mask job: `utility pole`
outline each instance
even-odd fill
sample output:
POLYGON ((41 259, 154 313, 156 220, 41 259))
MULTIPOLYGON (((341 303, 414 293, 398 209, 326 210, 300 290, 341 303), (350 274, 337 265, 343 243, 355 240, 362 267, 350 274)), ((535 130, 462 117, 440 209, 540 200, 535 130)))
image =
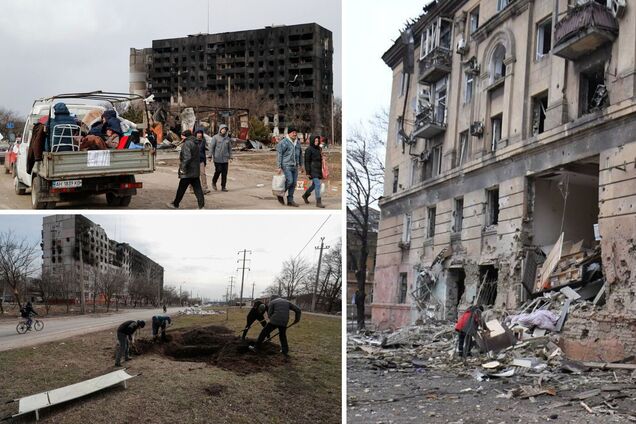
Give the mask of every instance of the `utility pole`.
POLYGON ((317 291, 320 273, 321 263, 324 248, 325 249, 329 249, 330 247, 324 245, 324 237, 321 237, 321 245, 314 248, 320 251, 319 258, 316 276, 313 292, 312 298, 312 302, 311 311, 315 312, 316 305, 317 301, 317 291))
MULTIPOLYGON (((245 274, 246 264, 246 256, 247 252, 252 253, 252 251, 244 250, 238 252, 238 254, 243 254, 243 260, 240 259, 236 262, 242 262, 242 267, 236 269, 238 270, 242 270, 241 288, 240 291, 240 308, 242 308, 243 304, 243 291, 245 274)), ((250 267, 246 269, 250 270, 250 267)))
POLYGON ((252 303, 254 300, 254 294, 255 282, 253 282, 252 285, 252 294, 251 299, 252 297, 252 303))
MULTIPOLYGON (((231 276, 230 279, 230 291, 229 296, 231 297, 233 293, 233 289, 235 277, 233 276, 231 276)), ((229 297, 228 299, 228 304, 229 302, 229 297)))

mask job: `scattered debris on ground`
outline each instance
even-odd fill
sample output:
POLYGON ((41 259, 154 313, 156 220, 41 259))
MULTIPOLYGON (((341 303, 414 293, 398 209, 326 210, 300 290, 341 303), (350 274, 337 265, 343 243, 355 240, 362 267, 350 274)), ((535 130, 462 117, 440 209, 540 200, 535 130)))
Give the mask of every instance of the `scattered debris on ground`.
POLYGON ((238 334, 225 327, 219 326, 208 326, 203 328, 170 331, 166 335, 166 342, 162 342, 145 339, 136 340, 136 349, 138 354, 146 354, 153 353, 163 355, 177 361, 196 362, 204 362, 240 374, 249 374, 267 370, 285 363, 284 356, 279 353, 279 346, 269 342, 263 343, 257 354, 250 351, 248 347, 254 340, 242 341, 238 334))

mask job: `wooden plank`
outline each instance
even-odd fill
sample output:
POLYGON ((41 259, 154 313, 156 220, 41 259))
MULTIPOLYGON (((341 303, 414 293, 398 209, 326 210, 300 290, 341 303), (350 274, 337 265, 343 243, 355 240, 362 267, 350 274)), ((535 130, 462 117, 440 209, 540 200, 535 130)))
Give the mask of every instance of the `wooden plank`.
POLYGON ((611 363, 597 362, 582 362, 582 365, 590 368, 609 369, 617 369, 636 370, 636 364, 611 363))
POLYGON ((563 239, 564 235, 562 232, 559 238, 547 257, 545 262, 542 268, 539 286, 535 288, 537 291, 541 290, 546 287, 549 283, 549 277, 552 273, 557 265, 559 260, 561 256, 561 252, 563 244, 563 239))

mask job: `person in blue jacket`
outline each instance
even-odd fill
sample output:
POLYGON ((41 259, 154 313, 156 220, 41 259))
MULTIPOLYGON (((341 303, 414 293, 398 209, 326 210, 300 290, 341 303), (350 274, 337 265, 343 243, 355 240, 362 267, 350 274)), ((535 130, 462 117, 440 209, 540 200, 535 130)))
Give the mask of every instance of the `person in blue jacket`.
POLYGON ((72 151, 73 135, 78 135, 67 129, 60 127, 56 129, 56 126, 68 124, 75 125, 79 125, 77 119, 72 116, 65 103, 59 102, 53 106, 54 117, 49 120, 48 135, 46 145, 46 151, 72 151))

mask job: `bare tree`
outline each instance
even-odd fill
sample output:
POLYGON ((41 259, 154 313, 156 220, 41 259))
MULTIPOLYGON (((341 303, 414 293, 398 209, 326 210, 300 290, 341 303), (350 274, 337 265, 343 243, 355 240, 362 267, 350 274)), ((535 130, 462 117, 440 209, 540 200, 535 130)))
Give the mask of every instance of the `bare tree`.
POLYGON ((335 144, 342 144, 342 99, 335 96, 333 103, 333 124, 334 140, 331 141, 335 144))
POLYGON ((106 305, 106 311, 108 312, 113 298, 119 295, 125 288, 128 277, 127 273, 120 269, 110 269, 102 272, 99 279, 101 291, 105 299, 106 305))
POLYGON ((14 122, 14 127, 13 131, 17 136, 22 134, 25 122, 23 116, 19 113, 15 111, 0 107, 0 128, 5 129, 8 122, 14 122))
POLYGON ((276 277, 275 282, 278 287, 278 294, 287 298, 290 299, 297 294, 298 289, 302 287, 310 277, 311 267, 305 259, 301 257, 294 258, 290 258, 283 263, 283 267, 279 275, 276 277))
POLYGON ((347 216, 354 222, 353 229, 354 235, 357 239, 358 253, 354 254, 348 244, 348 258, 355 272, 359 297, 356 302, 357 306, 357 322, 359 331, 364 328, 365 313, 364 308, 364 300, 366 296, 365 287, 367 276, 367 261, 369 253, 370 209, 381 198, 384 179, 384 166, 382 158, 382 153, 385 143, 388 120, 386 111, 382 111, 365 127, 359 126, 351 131, 347 139, 347 216))
POLYGON ((31 280, 31 289, 38 294, 44 304, 46 313, 48 316, 51 306, 50 301, 58 296, 60 291, 60 278, 45 270, 40 277, 31 280))
POLYGON ((342 286, 342 257, 341 253, 342 247, 341 239, 325 256, 324 260, 325 266, 325 276, 321 285, 320 292, 321 297, 326 300, 326 312, 332 312, 335 305, 341 302, 342 286))
POLYGON ((0 279, 4 280, 13 291, 14 296, 19 307, 22 307, 20 290, 26 281, 27 277, 31 276, 35 271, 35 261, 38 256, 36 247, 38 243, 29 243, 26 238, 18 239, 12 231, 0 233, 0 279))

